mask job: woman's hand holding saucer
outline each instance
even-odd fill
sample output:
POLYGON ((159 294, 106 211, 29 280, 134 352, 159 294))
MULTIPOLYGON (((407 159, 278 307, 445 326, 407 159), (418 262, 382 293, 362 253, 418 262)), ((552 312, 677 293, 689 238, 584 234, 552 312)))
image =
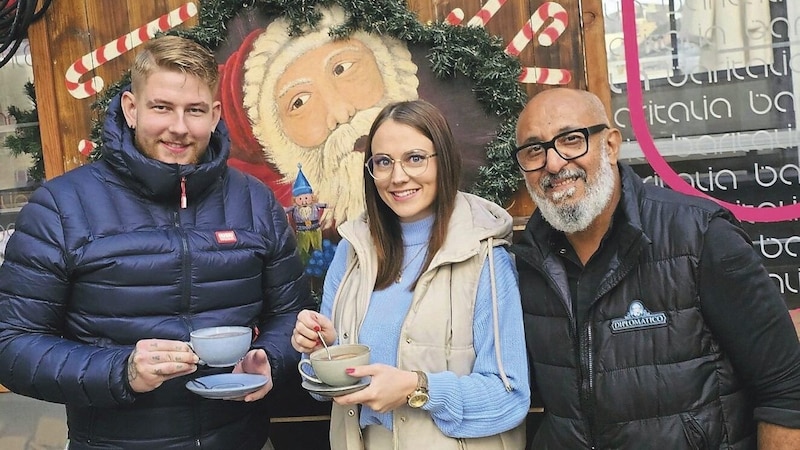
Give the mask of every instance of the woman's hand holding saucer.
POLYGON ((348 375, 358 378, 371 377, 371 383, 363 390, 334 398, 333 401, 341 405, 363 404, 380 413, 388 412, 407 404, 408 395, 416 388, 418 377, 416 373, 383 364, 372 364, 361 366, 357 366, 347 371, 348 375))

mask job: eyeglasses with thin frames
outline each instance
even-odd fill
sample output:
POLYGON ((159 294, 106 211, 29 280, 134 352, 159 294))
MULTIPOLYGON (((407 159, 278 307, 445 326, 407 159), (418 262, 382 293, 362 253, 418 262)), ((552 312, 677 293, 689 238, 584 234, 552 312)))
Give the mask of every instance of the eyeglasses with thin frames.
POLYGON ((399 163, 404 172, 409 176, 414 177, 422 175, 427 169, 429 159, 438 155, 436 153, 430 154, 420 151, 410 151, 401 156, 400 160, 396 160, 385 154, 376 154, 372 156, 366 161, 365 165, 370 175, 376 180, 382 180, 390 177, 394 169, 394 164, 399 163))
POLYGON ((522 171, 531 172, 542 169, 547 164, 547 150, 552 149, 563 159, 567 161, 575 159, 585 155, 589 150, 588 142, 589 136, 608 128, 606 124, 599 124, 588 127, 572 130, 561 133, 555 136, 552 140, 545 142, 535 142, 523 144, 515 149, 515 158, 518 165, 522 171))

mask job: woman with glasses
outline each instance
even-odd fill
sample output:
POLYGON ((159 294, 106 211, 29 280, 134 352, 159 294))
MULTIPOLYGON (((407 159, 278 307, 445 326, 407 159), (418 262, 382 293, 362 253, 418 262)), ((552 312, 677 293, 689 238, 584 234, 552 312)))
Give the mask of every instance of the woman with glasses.
POLYGON ((524 421, 529 407, 530 393, 519 294, 514 266, 505 248, 511 238, 512 222, 506 210, 484 199, 458 191, 462 160, 447 122, 439 110, 422 100, 389 104, 379 114, 369 132, 364 172, 366 213, 359 218, 342 224, 338 230, 342 238, 325 280, 321 312, 301 311, 291 340, 298 351, 308 353, 321 348, 323 338, 326 344, 362 343, 371 347, 371 364, 346 369, 351 376, 370 381, 364 389, 334 398, 330 433, 332 449, 524 449, 524 421))

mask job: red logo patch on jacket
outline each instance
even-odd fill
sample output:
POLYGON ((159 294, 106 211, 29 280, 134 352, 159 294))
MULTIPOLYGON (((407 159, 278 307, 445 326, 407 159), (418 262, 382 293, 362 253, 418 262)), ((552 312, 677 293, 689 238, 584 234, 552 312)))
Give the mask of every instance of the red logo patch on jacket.
POLYGON ((237 238, 235 232, 232 230, 228 230, 224 231, 216 231, 215 234, 216 240, 218 244, 233 244, 237 242, 237 238))

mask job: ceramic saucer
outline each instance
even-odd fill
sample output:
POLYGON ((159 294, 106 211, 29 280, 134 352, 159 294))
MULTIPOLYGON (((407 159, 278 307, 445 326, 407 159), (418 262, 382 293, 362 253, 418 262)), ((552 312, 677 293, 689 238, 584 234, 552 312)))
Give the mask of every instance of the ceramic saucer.
POLYGON ((368 377, 363 378, 357 383, 353 385, 338 387, 330 386, 326 384, 322 384, 316 383, 306 380, 302 382, 301 386, 308 391, 321 396, 331 398, 356 392, 367 387, 370 383, 370 378, 368 377))
POLYGON ((203 397, 210 399, 229 399, 242 397, 260 388, 266 384, 268 380, 264 375, 240 373, 219 374, 201 377, 186 383, 186 388, 195 393, 203 397))

